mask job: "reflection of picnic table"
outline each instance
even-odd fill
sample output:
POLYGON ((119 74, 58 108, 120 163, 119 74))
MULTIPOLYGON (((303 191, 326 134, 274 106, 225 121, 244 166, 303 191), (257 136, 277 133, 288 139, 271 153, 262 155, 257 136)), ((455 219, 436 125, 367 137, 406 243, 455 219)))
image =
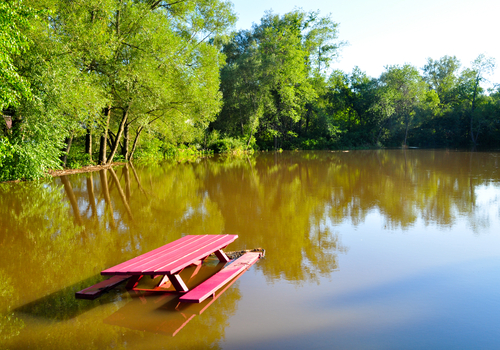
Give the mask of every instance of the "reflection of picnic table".
MULTIPOLYGON (((215 293, 213 297, 196 304, 179 302, 177 295, 173 294, 167 294, 145 295, 130 292, 132 300, 124 306, 104 320, 104 323, 141 331, 166 334, 174 336, 198 315, 202 314, 243 274, 240 274, 215 293)), ((216 265, 211 264, 199 272, 202 278, 212 275, 220 270, 220 264, 216 265)), ((210 332, 210 325, 206 325, 206 331, 210 332)), ((220 308, 215 310, 218 315, 221 311, 220 308)), ((199 322, 196 327, 200 327, 199 322)))
MULTIPOLYGON (((103 323, 130 329, 174 336, 197 315, 193 313, 179 312, 174 308, 178 302, 173 294, 162 294, 160 295, 151 295, 147 297, 133 297, 131 301, 109 316, 104 319, 103 323)), ((198 306, 198 304, 190 304, 187 306, 198 306)))
POLYGON ((176 289, 172 292, 183 293, 179 301, 198 303, 215 294, 215 292, 232 279, 252 265, 261 257, 260 253, 249 253, 245 254, 191 290, 187 286, 180 274, 186 267, 193 265, 197 266, 192 273, 191 277, 197 274, 203 261, 213 253, 223 264, 231 261, 222 250, 228 245, 237 239, 237 235, 189 235, 115 266, 102 271, 101 275, 112 275, 112 278, 97 285, 77 293, 77 297, 85 298, 91 293, 93 298, 108 285, 115 285, 125 279, 129 279, 126 288, 130 290, 155 291, 167 292, 171 285, 176 289), (149 276, 153 279, 160 277, 158 283, 152 288, 138 288, 138 283, 145 276, 149 276))

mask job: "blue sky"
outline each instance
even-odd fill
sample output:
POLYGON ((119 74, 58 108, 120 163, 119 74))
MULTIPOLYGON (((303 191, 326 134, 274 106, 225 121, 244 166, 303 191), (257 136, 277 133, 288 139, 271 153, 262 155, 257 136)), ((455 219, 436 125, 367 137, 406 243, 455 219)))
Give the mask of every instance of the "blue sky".
POLYGON ((333 63, 331 67, 350 72, 354 66, 358 66, 370 76, 377 77, 384 71, 384 66, 388 65, 409 63, 419 68, 424 66, 428 57, 438 59, 445 55, 456 56, 465 68, 480 54, 495 58, 498 65, 494 75, 488 78, 494 83, 500 83, 500 1, 496 0, 397 0, 348 0, 340 1, 310 0, 306 1, 288 0, 269 1, 259 0, 248 1, 233 0, 234 8, 238 16, 237 29, 250 29, 253 23, 258 23, 266 10, 272 9, 274 13, 283 14, 297 8, 305 10, 320 10, 320 15, 331 15, 332 19, 339 24, 339 40, 349 41, 349 46, 344 47, 338 62, 333 63))

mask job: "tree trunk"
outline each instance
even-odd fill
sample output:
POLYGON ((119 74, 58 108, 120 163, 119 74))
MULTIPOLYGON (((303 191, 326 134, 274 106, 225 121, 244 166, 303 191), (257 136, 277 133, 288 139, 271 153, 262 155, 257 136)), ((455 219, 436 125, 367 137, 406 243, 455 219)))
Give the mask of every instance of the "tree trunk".
POLYGON ((310 115, 311 111, 310 108, 308 108, 306 114, 306 118, 305 131, 305 135, 307 138, 308 132, 309 123, 310 119, 310 115))
POLYGON ((478 146, 477 145, 477 141, 479 130, 476 134, 476 136, 474 136, 473 122, 474 118, 473 113, 474 115, 477 92, 477 90, 479 83, 479 78, 476 79, 476 84, 475 84, 472 102, 470 114, 470 127, 471 137, 473 144, 474 147, 478 146))
POLYGON ((121 155, 125 158, 123 159, 128 160, 129 156, 129 125, 127 122, 124 127, 124 134, 123 132, 124 141, 122 146, 121 155))
POLYGON ((60 159, 63 164, 63 166, 66 166, 67 161, 67 157, 69 153, 72 144, 73 138, 73 132, 70 137, 66 137, 65 141, 66 145, 66 147, 60 159))
POLYGON ((115 154, 118 148, 120 139, 121 139, 126 123, 128 118, 128 114, 130 106, 127 106, 123 111, 122 121, 121 121, 112 150, 108 160, 106 164, 111 164, 115 154))
POLYGON ((130 161, 132 160, 137 146, 139 137, 144 128, 143 126, 140 126, 137 131, 134 140, 132 147, 132 149, 127 160, 130 161))
POLYGON ((87 128, 87 132, 85 142, 85 153, 89 155, 89 161, 92 162, 92 131, 89 125, 87 128))
POLYGON ((99 164, 104 165, 106 161, 105 156, 106 158, 106 139, 103 133, 100 137, 99 152, 99 164))
POLYGON ((99 163, 99 164, 103 165, 107 163, 107 152, 108 132, 110 119, 111 111, 111 106, 107 106, 109 107, 105 108, 106 122, 105 129, 100 139, 99 163))
POLYGON ((405 119, 405 131, 404 146, 406 149, 407 145, 407 138, 409 127, 409 117, 408 117, 406 118, 405 119))
POLYGON ((111 130, 108 130, 108 136, 107 143, 110 149, 112 149, 114 146, 116 139, 116 137, 115 136, 111 130))
POLYGON ((248 140, 247 144, 246 148, 247 146, 247 150, 249 148, 253 135, 253 130, 251 130, 248 140))

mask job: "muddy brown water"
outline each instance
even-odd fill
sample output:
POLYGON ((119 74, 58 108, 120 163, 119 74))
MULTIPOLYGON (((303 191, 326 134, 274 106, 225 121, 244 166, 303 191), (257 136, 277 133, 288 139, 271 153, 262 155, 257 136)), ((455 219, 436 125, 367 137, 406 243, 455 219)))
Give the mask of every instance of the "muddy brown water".
MULTIPOLYGON (((382 150, 378 151, 262 153, 251 157, 233 158, 215 157, 192 163, 141 167, 129 165, 93 173, 70 175, 39 182, 0 184, 0 349, 275 349, 279 348, 356 349, 500 348, 500 153, 441 150, 382 150), (178 306, 175 295, 127 293, 122 285, 94 301, 74 299, 74 293, 101 280, 100 271, 188 234, 236 234, 240 237, 226 249, 235 251, 263 247, 267 255, 217 297, 200 305, 178 306)), ((211 274, 217 263, 207 261, 202 273, 211 274)))

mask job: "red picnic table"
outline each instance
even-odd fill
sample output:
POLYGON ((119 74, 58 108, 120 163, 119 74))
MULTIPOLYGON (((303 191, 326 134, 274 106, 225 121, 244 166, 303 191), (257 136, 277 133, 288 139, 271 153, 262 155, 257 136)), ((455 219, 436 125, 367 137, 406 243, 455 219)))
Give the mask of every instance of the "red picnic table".
POLYGON ((114 277, 76 293, 77 298, 83 298, 92 299, 99 296, 101 292, 129 278, 126 288, 130 290, 155 291, 166 291, 163 287, 169 282, 175 287, 175 292, 184 294, 179 298, 179 301, 200 303, 210 296, 214 296, 216 291, 236 276, 251 266, 261 257, 261 253, 247 253, 242 256, 191 290, 190 291, 179 274, 187 266, 198 265, 193 275, 197 273, 204 259, 214 253, 220 262, 226 263, 231 261, 222 250, 239 237, 235 235, 187 235, 177 240, 105 270, 101 271, 101 275, 109 275, 114 277), (153 279, 162 276, 157 285, 152 289, 142 289, 136 288, 139 281, 144 276, 149 276, 153 279))

